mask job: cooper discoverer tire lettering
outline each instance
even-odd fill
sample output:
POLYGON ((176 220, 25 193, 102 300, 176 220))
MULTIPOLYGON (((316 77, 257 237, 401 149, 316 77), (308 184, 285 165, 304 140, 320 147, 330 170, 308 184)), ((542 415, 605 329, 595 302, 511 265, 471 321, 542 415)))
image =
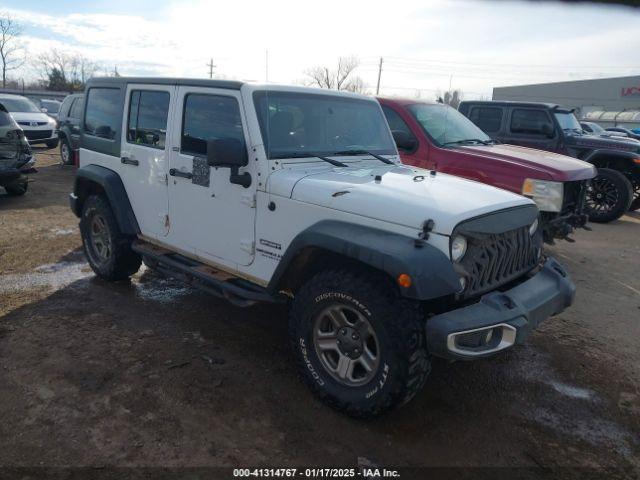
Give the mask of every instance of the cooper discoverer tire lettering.
POLYGON ((408 401, 423 387, 430 369, 430 363, 424 339, 424 321, 419 303, 400 298, 386 282, 366 272, 343 270, 332 270, 319 273, 301 288, 294 298, 290 316, 290 336, 299 371, 305 382, 318 397, 336 409, 355 417, 374 417, 408 401))

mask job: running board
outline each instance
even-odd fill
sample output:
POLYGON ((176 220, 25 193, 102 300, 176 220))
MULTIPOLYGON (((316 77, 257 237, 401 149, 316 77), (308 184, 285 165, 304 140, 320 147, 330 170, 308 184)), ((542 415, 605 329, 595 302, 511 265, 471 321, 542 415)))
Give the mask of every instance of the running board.
POLYGON ((247 307, 259 302, 268 302, 281 303, 286 301, 286 297, 281 295, 275 296, 270 294, 262 287, 228 273, 164 248, 137 239, 132 245, 132 250, 142 256, 146 264, 164 274, 178 279, 214 295, 225 299, 238 306, 247 307))

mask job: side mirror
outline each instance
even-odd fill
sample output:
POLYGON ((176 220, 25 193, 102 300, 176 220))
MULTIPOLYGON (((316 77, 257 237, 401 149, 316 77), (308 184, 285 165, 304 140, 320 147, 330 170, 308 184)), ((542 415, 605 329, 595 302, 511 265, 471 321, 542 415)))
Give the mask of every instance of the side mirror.
POLYGON ((549 138, 553 138, 555 136, 554 134, 554 130, 552 126, 548 124, 543 124, 541 128, 542 133, 547 137, 549 138))
POLYGON ((235 184, 248 188, 252 182, 252 178, 249 172, 239 173, 239 167, 248 165, 248 157, 245 144, 237 139, 229 138, 221 138, 223 139, 209 140, 207 143, 207 162, 210 167, 224 167, 231 168, 229 182, 235 184))
POLYGON ((393 130, 392 135, 395 143, 398 149, 407 151, 411 151, 415 149, 417 145, 417 140, 412 136, 406 132, 397 130, 393 130))
POLYGON ((239 167, 248 165, 248 158, 245 146, 241 141, 231 138, 224 138, 220 139, 210 140, 207 143, 207 159, 209 166, 216 167, 239 167))
POLYGON ((46 114, 47 112, 48 114, 48 109, 44 107, 42 107, 41 110, 41 112, 46 114))

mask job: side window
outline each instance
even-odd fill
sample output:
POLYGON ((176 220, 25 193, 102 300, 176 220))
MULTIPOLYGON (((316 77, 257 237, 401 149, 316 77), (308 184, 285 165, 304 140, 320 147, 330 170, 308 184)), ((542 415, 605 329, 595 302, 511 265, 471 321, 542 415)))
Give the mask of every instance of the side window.
POLYGON ((88 93, 86 99, 87 105, 84 126, 84 130, 86 134, 110 140, 115 139, 117 131, 120 127, 120 122, 122 114, 120 100, 120 90, 113 88, 91 88, 88 93))
POLYGON ((545 135, 545 129, 549 129, 553 132, 554 127, 546 111, 542 110, 528 109, 513 109, 510 128, 512 133, 517 133, 535 135, 545 135))
POLYGON ((204 156, 206 153, 208 140, 227 138, 234 138, 244 143, 244 136, 238 102, 234 97, 203 94, 189 94, 185 97, 181 141, 181 152, 204 156))
POLYGON ((69 116, 70 117, 74 119, 79 119, 81 116, 84 103, 84 101, 83 97, 77 97, 74 101, 72 106, 71 107, 70 111, 69 116))
POLYGON ((70 97, 66 97, 61 106, 59 112, 59 117, 62 117, 69 116, 69 113, 75 100, 74 98, 70 97))
POLYGON ((501 108, 493 107, 472 107, 468 118, 482 130, 487 133, 494 133, 499 131, 502 123, 503 111, 501 108))
POLYGON ((389 125, 391 131, 401 131, 414 138, 414 136, 409 127, 396 111, 386 106, 382 106, 382 109, 385 116, 389 125))
POLYGON ((170 98, 169 93, 163 91, 133 90, 131 94, 129 106, 127 130, 127 142, 160 149, 165 149, 167 122, 170 98))

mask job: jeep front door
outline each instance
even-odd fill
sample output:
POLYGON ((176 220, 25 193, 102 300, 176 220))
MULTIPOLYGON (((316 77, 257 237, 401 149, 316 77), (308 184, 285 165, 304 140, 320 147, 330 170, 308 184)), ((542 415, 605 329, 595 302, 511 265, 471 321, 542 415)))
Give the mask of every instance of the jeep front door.
POLYGON ((172 98, 176 87, 168 85, 143 85, 129 84, 127 88, 124 111, 121 155, 119 171, 142 234, 152 238, 163 239, 169 232, 168 213, 167 173, 168 167, 167 125, 172 107, 172 98))
POLYGON ((169 215, 171 224, 170 243, 180 249, 210 262, 230 268, 240 265, 248 265, 253 261, 254 253, 255 191, 256 182, 252 164, 241 168, 239 173, 247 172, 254 175, 252 183, 248 188, 230 182, 230 168, 220 167, 209 167, 207 163, 207 141, 219 139, 236 139, 246 147, 249 142, 239 91, 199 87, 179 86, 177 97, 178 110, 172 136, 172 150, 169 175, 169 215))
POLYGON ((559 134, 551 117, 547 111, 543 109, 527 108, 520 108, 514 107, 511 111, 509 123, 509 131, 507 143, 548 151, 554 151, 558 142, 559 134))

